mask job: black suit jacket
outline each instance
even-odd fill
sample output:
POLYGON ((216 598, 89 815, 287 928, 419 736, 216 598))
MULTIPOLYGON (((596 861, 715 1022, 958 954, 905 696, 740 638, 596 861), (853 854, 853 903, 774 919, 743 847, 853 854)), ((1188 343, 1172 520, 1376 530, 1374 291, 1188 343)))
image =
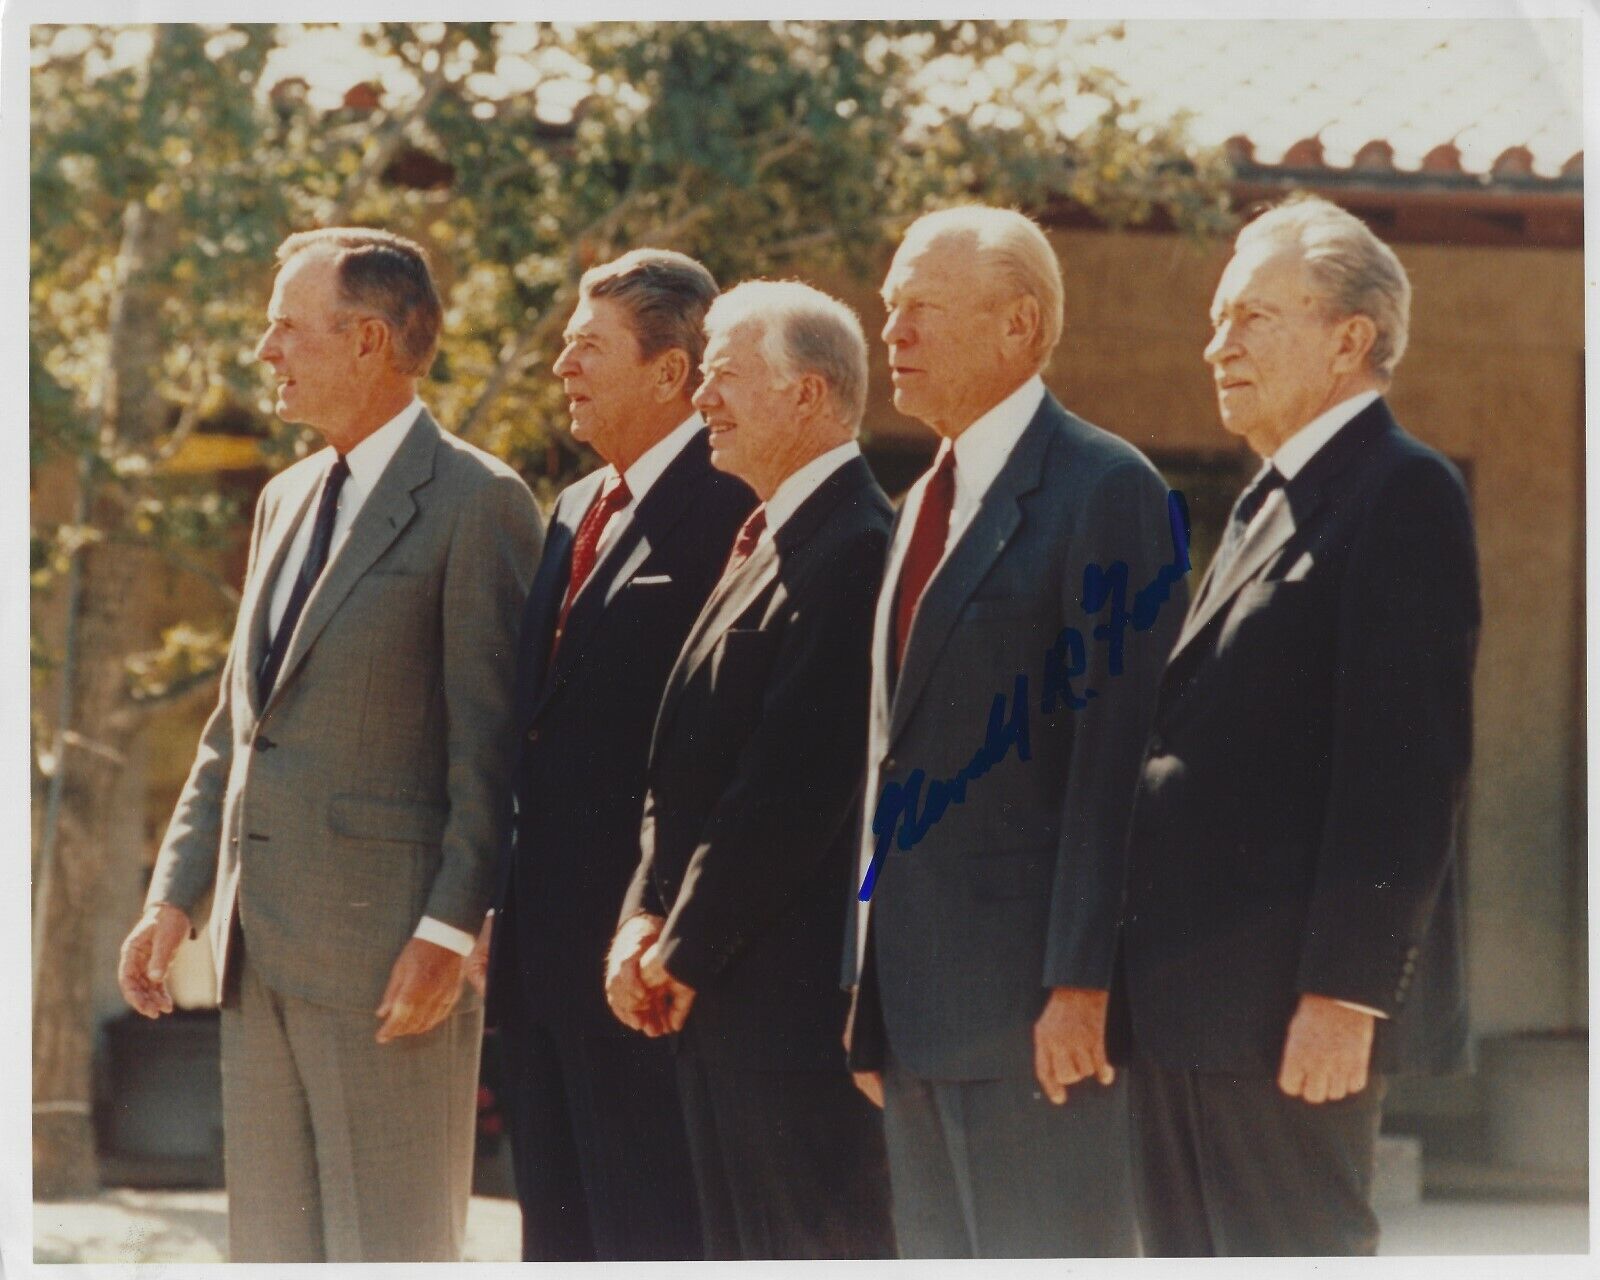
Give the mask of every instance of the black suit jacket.
POLYGON ((1381 399, 1344 426, 1264 510, 1223 580, 1203 585, 1165 672, 1132 818, 1122 972, 1114 1010, 1124 1048, 1128 1035, 1169 1068, 1276 1074, 1288 1023, 1302 992, 1344 999, 1383 1011, 1373 1053, 1376 1069, 1447 1068, 1459 1061, 1466 1039, 1455 842, 1471 747, 1471 682, 1480 616, 1473 526, 1461 478, 1447 460, 1400 430, 1381 399))
POLYGON ((661 955, 669 972, 698 992, 683 1037, 700 1053, 731 1065, 758 1069, 843 1070, 840 1034, 847 1006, 837 980, 865 754, 871 624, 893 512, 863 459, 842 465, 712 594, 668 681, 652 748, 640 862, 623 916, 645 909, 666 916, 661 955))
POLYGON ((639 502, 629 525, 607 549, 572 608, 552 672, 548 650, 569 579, 575 533, 604 478, 599 472, 573 484, 557 499, 541 564, 526 604, 519 640, 516 718, 520 755, 514 777, 517 812, 498 899, 490 969, 490 1020, 510 1016, 510 999, 520 992, 528 1014, 594 1032, 633 1035, 613 1018, 604 999, 603 966, 621 902, 637 862, 649 743, 663 686, 680 647, 725 564, 735 533, 756 502, 748 485, 711 467, 706 433, 695 435, 639 502))

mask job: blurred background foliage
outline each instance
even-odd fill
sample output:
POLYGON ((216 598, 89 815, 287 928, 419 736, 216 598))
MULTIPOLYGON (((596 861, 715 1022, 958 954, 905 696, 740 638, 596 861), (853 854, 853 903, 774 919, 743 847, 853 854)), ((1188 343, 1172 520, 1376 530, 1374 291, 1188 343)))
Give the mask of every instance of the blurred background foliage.
MULTIPOLYGON (((31 27, 30 458, 36 475, 71 472, 61 511, 34 510, 30 563, 35 602, 35 1097, 84 1097, 88 989, 73 976, 108 855, 107 796, 150 707, 213 682, 225 650, 225 625, 148 626, 139 598, 157 563, 186 575, 214 620, 238 599, 208 550, 238 544, 249 497, 172 464, 197 435, 250 436, 269 470, 316 444, 272 418, 268 380, 253 360, 278 242, 296 229, 347 222, 391 227, 429 246, 446 296, 445 343, 424 394, 443 423, 514 462, 544 500, 594 461, 571 443, 559 383, 547 374, 582 271, 639 244, 678 248, 703 260, 719 278, 875 272, 884 247, 912 217, 931 207, 977 199, 1036 211, 1068 203, 1115 227, 1158 217, 1200 237, 1228 226, 1223 157, 1188 145, 1182 123, 1133 126, 1124 86, 1095 65, 1096 44, 1057 22, 779 22, 372 25, 349 28, 363 56, 311 75, 294 68, 323 28, 267 24, 31 27)), ((67 1107, 36 1123, 35 1165, 41 1191, 82 1179, 87 1120, 67 1107)))

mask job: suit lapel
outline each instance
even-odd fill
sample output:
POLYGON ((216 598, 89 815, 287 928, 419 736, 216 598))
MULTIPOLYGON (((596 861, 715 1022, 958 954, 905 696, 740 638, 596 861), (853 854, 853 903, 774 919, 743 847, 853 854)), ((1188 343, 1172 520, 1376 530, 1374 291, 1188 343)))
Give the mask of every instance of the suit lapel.
POLYGON ((556 621, 569 578, 577 527, 592 500, 593 492, 600 485, 600 472, 572 484, 557 500, 550 522, 540 564, 526 601, 519 633, 516 695, 517 723, 525 731, 543 703, 548 690, 549 651, 556 621))
POLYGON ((406 436, 358 514, 344 542, 313 588, 291 642, 274 689, 274 700, 293 678, 294 672, 353 587, 391 545, 418 510, 411 492, 429 480, 433 473, 434 454, 442 432, 425 408, 406 436))
MULTIPOLYGON (((1022 497, 1038 488, 1052 425, 1064 416, 1064 411, 1048 393, 982 501, 977 512, 927 586, 917 608, 902 667, 892 695, 890 741, 902 730, 935 667, 936 661, 964 605, 987 574, 1022 521, 1022 497)), ((886 589, 892 595, 898 592, 898 577, 886 589)), ((885 662, 892 660, 885 649, 885 662)))
MULTIPOLYGON (((538 714, 568 668, 581 659, 590 636, 613 601, 690 509, 696 481, 710 465, 708 435, 703 429, 695 433, 638 504, 626 529, 604 552, 569 614, 551 680, 546 680, 534 716, 538 714)), ((589 493, 586 500, 574 504, 573 519, 581 521, 595 495, 589 493)), ((567 571, 559 577, 563 595, 570 575, 570 550, 567 571)), ((553 607, 559 612, 560 596, 553 607)))
POLYGON ((306 468, 307 483, 297 492, 286 492, 277 504, 277 517, 265 534, 265 542, 258 559, 259 569, 240 605, 247 630, 243 675, 251 708, 256 717, 261 713, 257 675, 270 643, 270 601, 295 534, 308 512, 312 501, 327 470, 323 468, 306 468))
POLYGON ((692 676, 710 657, 724 633, 766 593, 777 576, 785 558, 806 541, 838 506, 874 479, 865 460, 857 456, 831 473, 770 538, 762 541, 742 564, 721 578, 690 631, 664 691, 656 732, 657 739, 667 724, 679 694, 692 676))
POLYGON ((1340 429, 1279 492, 1271 495, 1230 563, 1218 578, 1215 561, 1209 568, 1169 660, 1169 666, 1217 616, 1222 609, 1273 558, 1296 533, 1310 523, 1327 498, 1331 484, 1351 461, 1369 448, 1376 437, 1396 427, 1384 401, 1380 398, 1340 429))

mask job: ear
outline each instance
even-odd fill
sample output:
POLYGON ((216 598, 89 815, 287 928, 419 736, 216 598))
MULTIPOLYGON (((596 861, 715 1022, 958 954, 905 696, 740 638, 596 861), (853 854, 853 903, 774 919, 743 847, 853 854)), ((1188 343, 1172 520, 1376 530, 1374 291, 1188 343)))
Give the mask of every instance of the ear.
POLYGON ((654 388, 656 399, 661 403, 666 403, 685 393, 692 367, 687 352, 677 348, 671 348, 659 355, 654 362, 655 368, 654 388))
POLYGON ((361 356, 382 355, 389 351, 392 347, 388 325, 382 320, 375 317, 366 317, 358 323, 359 344, 357 353, 361 356))
POLYGON ((1042 328, 1042 313, 1038 300, 1032 296, 1024 294, 1012 300, 1007 306, 1005 317, 1005 336, 1008 341, 1031 353, 1036 348, 1042 328))
POLYGON ((1376 325, 1372 318, 1363 314, 1354 314, 1338 322, 1335 331, 1336 343, 1332 368, 1333 372, 1341 375, 1361 372, 1368 367, 1368 360, 1376 339, 1376 325))
POLYGON ((828 386, 826 380, 820 375, 813 372, 801 375, 796 381, 796 407, 808 416, 826 405, 828 394, 828 386))

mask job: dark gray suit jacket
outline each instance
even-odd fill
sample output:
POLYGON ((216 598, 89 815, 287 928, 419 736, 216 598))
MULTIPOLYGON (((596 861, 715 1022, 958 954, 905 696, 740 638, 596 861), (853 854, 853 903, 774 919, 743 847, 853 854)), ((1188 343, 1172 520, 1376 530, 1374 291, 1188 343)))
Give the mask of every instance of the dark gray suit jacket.
POLYGON ((858 987, 851 1064, 860 1070, 882 1066, 886 1047, 902 1069, 930 1079, 984 1079, 1033 1073, 1032 1027, 1052 986, 1109 988, 1124 881, 1126 823, 1161 670, 1183 617, 1188 597, 1178 569, 1166 485, 1147 459, 1129 444, 1073 416, 1047 395, 965 531, 925 589, 897 682, 889 669, 896 580, 886 578, 875 619, 862 872, 885 834, 888 847, 870 903, 853 914, 844 977, 858 987), (1125 611, 1144 601, 1140 618, 1118 617, 1114 598, 1085 600, 1086 570, 1093 588, 1115 578, 1126 571, 1125 611), (859 964, 855 938, 867 927, 859 964))

